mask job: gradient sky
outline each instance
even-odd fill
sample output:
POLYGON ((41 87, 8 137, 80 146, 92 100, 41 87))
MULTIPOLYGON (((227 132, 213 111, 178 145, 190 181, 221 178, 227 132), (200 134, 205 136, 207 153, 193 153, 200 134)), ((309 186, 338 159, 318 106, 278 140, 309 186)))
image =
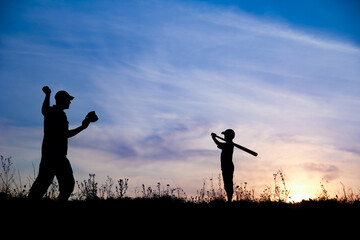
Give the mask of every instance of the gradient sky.
POLYGON ((77 180, 87 179, 88 173, 95 173, 100 183, 108 176, 115 178, 129 178, 130 194, 141 188, 141 184, 154 187, 158 183, 183 188, 188 195, 195 195, 205 181, 209 187, 209 179, 216 179, 220 171, 220 152, 212 141, 210 132, 218 133, 230 127, 237 133, 234 141, 258 152, 259 156, 255 158, 239 150, 234 151, 235 180, 238 185, 246 181, 258 196, 266 186, 273 187, 273 174, 280 168, 285 172, 289 193, 312 198, 321 192, 320 182, 325 183, 333 196, 342 191, 341 182, 356 193, 360 191, 360 4, 356 1, 333 0, 273 1, 157 1, 153 0, 133 1, 5 1, 0 2, 0 155, 12 157, 15 166, 25 178, 33 173, 32 163, 38 169, 43 127, 43 117, 40 111, 44 95, 40 89, 47 84, 52 90, 51 104, 55 103, 53 96, 62 88, 75 97, 67 113, 71 128, 79 125, 88 111, 95 110, 100 120, 69 141, 69 157, 77 180))

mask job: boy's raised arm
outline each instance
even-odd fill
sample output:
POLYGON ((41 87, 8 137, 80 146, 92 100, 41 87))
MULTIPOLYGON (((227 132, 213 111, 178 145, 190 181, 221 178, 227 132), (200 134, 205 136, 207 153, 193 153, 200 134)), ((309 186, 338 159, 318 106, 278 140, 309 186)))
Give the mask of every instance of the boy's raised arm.
POLYGON ((219 145, 222 143, 218 141, 216 137, 218 136, 214 133, 211 133, 212 138, 215 143, 215 144, 219 145))

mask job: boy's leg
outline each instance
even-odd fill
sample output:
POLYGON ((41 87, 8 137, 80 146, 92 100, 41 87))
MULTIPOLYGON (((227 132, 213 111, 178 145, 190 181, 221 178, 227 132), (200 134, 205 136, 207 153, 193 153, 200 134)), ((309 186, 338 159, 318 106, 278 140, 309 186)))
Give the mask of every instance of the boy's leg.
POLYGON ((73 172, 69 161, 65 156, 63 159, 60 159, 59 164, 56 175, 59 185, 59 189, 60 193, 58 197, 59 201, 67 201, 73 191, 75 185, 75 181, 73 176, 73 172))
POLYGON ((29 193, 28 198, 33 200, 37 200, 41 199, 46 192, 48 188, 51 184, 55 175, 54 172, 53 166, 49 163, 50 159, 42 159, 40 164, 39 171, 38 175, 31 188, 29 193))
POLYGON ((224 187, 227 195, 228 201, 229 202, 233 201, 232 200, 233 194, 233 170, 229 169, 231 170, 223 170, 222 172, 224 184, 224 187))

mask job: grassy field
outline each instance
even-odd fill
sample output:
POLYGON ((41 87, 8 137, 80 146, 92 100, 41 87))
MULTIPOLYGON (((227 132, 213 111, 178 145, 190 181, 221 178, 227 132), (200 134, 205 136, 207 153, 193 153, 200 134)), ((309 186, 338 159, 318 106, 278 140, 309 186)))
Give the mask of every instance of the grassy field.
POLYGON ((0 223, 1 229, 16 236, 29 234, 33 236, 46 236, 44 231, 51 229, 55 231, 50 236, 72 236, 76 233, 82 239, 99 234, 103 236, 114 237, 151 238, 156 237, 187 238, 197 236, 202 239, 217 236, 230 236, 240 238, 254 237, 258 238, 267 237, 290 238, 308 234, 313 238, 315 233, 321 240, 326 235, 330 236, 337 231, 343 239, 346 235, 353 236, 359 224, 360 204, 359 195, 345 193, 342 197, 331 198, 323 187, 323 193, 316 199, 294 203, 289 199, 282 171, 277 172, 274 189, 265 189, 263 193, 259 198, 255 198, 252 190, 247 190, 246 185, 235 187, 234 201, 230 204, 225 201, 224 192, 219 181, 218 187, 214 188, 214 184, 207 190, 204 185, 198 192, 197 196, 187 196, 181 188, 173 188, 168 185, 162 187, 160 183, 153 189, 143 185, 137 197, 127 197, 128 179, 122 179, 116 180, 109 178, 102 184, 97 183, 94 174, 90 174, 88 179, 76 183, 76 188, 69 202, 57 202, 58 188, 56 181, 49 189, 43 200, 34 202, 27 199, 29 187, 15 182, 15 171, 12 167, 11 159, 1 157, 0 186, 0 204, 1 208, 0 223))
MULTIPOLYGON (((353 237, 358 228, 358 219, 360 211, 360 202, 347 203, 334 200, 318 201, 304 201, 300 203, 267 202, 237 201, 230 203, 220 200, 215 200, 208 202, 197 202, 168 197, 160 197, 158 198, 130 198, 108 199, 76 200, 65 202, 59 202, 55 200, 47 199, 37 202, 32 202, 25 198, 11 198, 1 200, 1 223, 2 229, 14 229, 14 231, 21 229, 27 232, 38 231, 43 231, 47 229, 52 229, 57 233, 50 233, 53 237, 68 232, 69 236, 79 235, 83 239, 98 234, 110 237, 115 235, 126 236, 131 236, 136 239, 145 237, 150 238, 157 236, 161 238, 167 236, 173 238, 197 237, 201 239, 217 236, 223 236, 245 238, 250 236, 258 238, 273 236, 284 238, 289 234, 293 237, 298 236, 309 236, 322 239, 329 237, 333 234, 341 234, 342 239, 346 236, 353 237)), ((20 230, 19 234, 26 233, 20 230)))

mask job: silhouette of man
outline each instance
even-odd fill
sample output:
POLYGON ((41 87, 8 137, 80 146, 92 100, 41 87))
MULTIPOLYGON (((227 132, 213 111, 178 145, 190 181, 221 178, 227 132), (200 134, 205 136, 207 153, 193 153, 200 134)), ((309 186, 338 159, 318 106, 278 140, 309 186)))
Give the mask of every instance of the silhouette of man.
POLYGON ((221 167, 224 184, 224 186, 227 196, 228 202, 232 202, 233 190, 233 181, 234 165, 232 159, 233 159, 233 155, 234 145, 233 140, 235 136, 235 132, 231 129, 228 129, 223 132, 224 136, 226 142, 221 142, 216 139, 217 135, 215 133, 211 133, 212 138, 215 143, 219 149, 222 149, 221 154, 221 167))
POLYGON ((55 176, 58 181, 60 193, 58 197, 59 201, 66 201, 70 196, 74 188, 75 182, 71 166, 69 161, 67 158, 68 142, 68 138, 73 137, 88 127, 90 121, 87 117, 82 121, 82 125, 76 129, 69 130, 69 124, 64 110, 69 108, 71 102, 74 98, 65 91, 60 91, 55 94, 56 105, 50 106, 50 97, 51 91, 49 87, 46 86, 42 89, 45 94, 45 98, 42 107, 42 113, 44 116, 44 136, 42 144, 42 153, 38 176, 37 177, 30 190, 29 199, 41 199, 51 184, 55 176))

